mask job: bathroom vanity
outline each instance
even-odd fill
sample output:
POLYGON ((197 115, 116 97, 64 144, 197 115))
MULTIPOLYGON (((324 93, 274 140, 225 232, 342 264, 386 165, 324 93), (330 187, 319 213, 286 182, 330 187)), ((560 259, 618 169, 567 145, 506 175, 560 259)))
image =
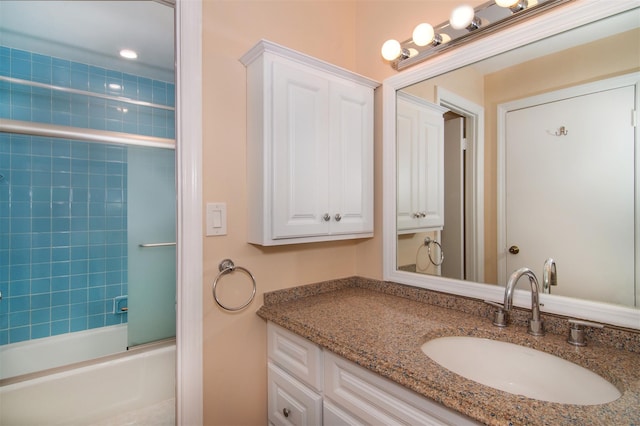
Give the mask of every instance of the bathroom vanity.
POLYGON ((568 319, 543 315, 549 329, 545 336, 536 337, 528 335, 524 323, 527 311, 514 312, 512 324, 505 328, 494 327, 490 318, 492 308, 479 301, 391 283, 354 277, 346 279, 293 288, 265 294, 265 303, 257 313, 268 323, 269 420, 273 425, 284 424, 477 424, 634 424, 640 420, 640 333, 618 329, 591 333, 587 346, 578 348, 566 343, 568 319), (558 356, 593 371, 617 387, 622 395, 613 402, 596 405, 559 404, 530 398, 498 390, 467 379, 437 364, 420 350, 425 342, 442 336, 471 336, 514 343, 558 356))

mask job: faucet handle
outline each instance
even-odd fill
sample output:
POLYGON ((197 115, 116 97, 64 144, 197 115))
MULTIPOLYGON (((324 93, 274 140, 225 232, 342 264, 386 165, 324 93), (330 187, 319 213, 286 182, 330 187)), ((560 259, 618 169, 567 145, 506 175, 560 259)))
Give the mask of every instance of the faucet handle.
POLYGON ((506 313, 504 309, 504 305, 499 303, 488 300, 484 300, 484 304, 485 303, 497 308, 497 309, 494 313, 493 325, 500 327, 507 327, 507 317, 506 313))
POLYGON ((599 329, 605 328, 603 324, 587 321, 575 319, 569 319, 569 335, 567 341, 570 344, 576 346, 586 346, 585 331, 584 327, 601 328, 599 329))

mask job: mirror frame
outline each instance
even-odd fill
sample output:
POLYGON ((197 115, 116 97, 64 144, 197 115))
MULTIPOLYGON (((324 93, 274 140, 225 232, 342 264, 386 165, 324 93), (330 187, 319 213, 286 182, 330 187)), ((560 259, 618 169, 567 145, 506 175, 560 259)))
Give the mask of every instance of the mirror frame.
MULTIPOLYGON (((551 11, 519 24, 442 54, 384 80, 382 88, 383 92, 383 275, 385 280, 441 292, 483 300, 502 302, 504 297, 504 287, 499 286, 414 273, 397 270, 396 196, 396 92, 405 87, 553 35, 638 7, 638 3, 633 0, 604 1, 594 0, 582 0, 564 4, 551 11)), ((540 294, 541 311, 548 313, 600 322, 606 324, 640 330, 640 309, 555 295, 540 294)), ((530 292, 516 289, 513 302, 517 306, 530 308, 530 292)), ((636 138, 640 131, 636 127, 636 138)))

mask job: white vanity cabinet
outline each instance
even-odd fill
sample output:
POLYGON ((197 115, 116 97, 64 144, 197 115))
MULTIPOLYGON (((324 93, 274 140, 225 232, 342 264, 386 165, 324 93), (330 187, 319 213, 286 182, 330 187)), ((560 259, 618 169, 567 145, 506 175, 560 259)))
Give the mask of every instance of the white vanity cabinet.
POLYGON ((447 425, 466 426, 479 424, 460 414, 411 391, 329 351, 323 350, 313 343, 268 321, 267 327, 268 339, 268 420, 271 425, 325 425, 330 426, 355 425, 447 425))
POLYGON ((268 417, 269 423, 276 426, 291 425, 322 425, 322 388, 323 384, 322 369, 322 356, 321 349, 315 344, 270 322, 269 321, 267 341, 268 347, 268 417))
POLYGON ((397 92, 397 225, 398 233, 411 233, 442 229, 444 225, 444 120, 443 115, 447 109, 403 92, 397 92))
POLYGON ((240 59, 247 68, 247 116, 248 241, 264 246, 369 237, 373 236, 373 92, 378 83, 345 70, 267 41, 263 40, 240 59))

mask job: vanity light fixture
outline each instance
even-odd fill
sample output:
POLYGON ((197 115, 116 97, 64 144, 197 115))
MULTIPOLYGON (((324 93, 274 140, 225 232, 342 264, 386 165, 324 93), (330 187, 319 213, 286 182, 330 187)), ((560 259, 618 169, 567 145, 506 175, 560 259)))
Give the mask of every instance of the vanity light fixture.
POLYGON ((460 5, 453 10, 449 21, 436 26, 426 23, 420 23, 415 27, 411 39, 401 42, 392 39, 385 42, 382 47, 382 55, 385 60, 391 63, 392 67, 398 70, 417 64, 438 53, 474 40, 530 18, 557 6, 576 0, 491 0, 475 8, 468 5, 460 5))

